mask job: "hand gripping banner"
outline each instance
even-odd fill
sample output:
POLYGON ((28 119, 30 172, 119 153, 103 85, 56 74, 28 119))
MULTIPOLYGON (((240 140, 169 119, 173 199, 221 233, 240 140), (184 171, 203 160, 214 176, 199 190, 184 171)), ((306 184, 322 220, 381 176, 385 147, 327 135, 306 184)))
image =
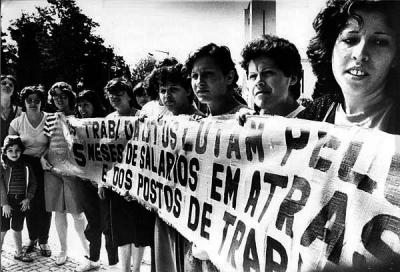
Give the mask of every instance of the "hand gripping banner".
POLYGON ((339 127, 324 123, 278 117, 249 117, 244 127, 239 126, 233 116, 192 121, 188 116, 167 117, 160 120, 146 120, 142 122, 135 117, 80 119, 58 115, 59 125, 54 128, 65 136, 65 143, 49 150, 49 158, 57 171, 67 175, 75 175, 111 186, 121 194, 129 193, 142 204, 158 213, 160 217, 175 228, 189 240, 208 253, 213 263, 222 271, 302 271, 319 270, 327 266, 344 265, 359 265, 399 257, 400 251, 400 167, 399 136, 366 129, 339 127))

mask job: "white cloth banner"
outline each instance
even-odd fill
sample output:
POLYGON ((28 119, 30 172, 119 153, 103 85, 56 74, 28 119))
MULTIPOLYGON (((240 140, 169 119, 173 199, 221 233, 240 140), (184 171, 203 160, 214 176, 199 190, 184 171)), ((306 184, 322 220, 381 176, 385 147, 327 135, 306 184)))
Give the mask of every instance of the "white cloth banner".
POLYGON ((222 271, 300 271, 319 270, 329 265, 357 265, 400 256, 400 166, 399 137, 372 130, 338 127, 329 124, 281 117, 249 117, 244 127, 239 126, 233 117, 207 118, 200 121, 190 121, 188 116, 167 117, 160 120, 146 120, 142 123, 135 117, 123 117, 116 119, 77 119, 60 115, 59 120, 67 143, 49 151, 50 160, 61 173, 75 175, 114 187, 121 194, 128 192, 142 204, 158 212, 159 216, 174 227, 189 240, 208 253, 213 263, 222 271))

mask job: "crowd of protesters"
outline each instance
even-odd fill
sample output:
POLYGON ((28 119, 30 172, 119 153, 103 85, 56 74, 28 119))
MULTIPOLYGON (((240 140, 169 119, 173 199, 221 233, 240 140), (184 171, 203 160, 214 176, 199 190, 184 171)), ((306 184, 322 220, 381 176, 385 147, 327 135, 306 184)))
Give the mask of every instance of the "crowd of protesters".
POLYGON ((146 118, 174 115, 202 118, 227 114, 235 114, 239 124, 243 124, 249 115, 278 115, 290 118, 302 118, 342 125, 376 129, 393 134, 400 134, 400 109, 398 105, 400 80, 400 10, 395 1, 382 1, 330 0, 314 21, 315 37, 311 40, 307 53, 317 80, 312 102, 305 106, 299 104, 302 74, 301 58, 295 45, 285 39, 275 36, 265 35, 248 43, 242 51, 242 66, 246 73, 247 87, 255 104, 248 105, 237 90, 238 73, 228 47, 212 43, 205 45, 191 53, 185 63, 179 63, 174 57, 161 61, 147 77, 133 87, 129 81, 123 78, 112 79, 105 85, 103 93, 85 89, 76 94, 69 83, 56 82, 47 93, 42 85, 27 86, 18 92, 16 79, 10 75, 1 75, 1 129, 2 161, 0 181, 1 199, 1 248, 6 232, 12 228, 16 247, 15 259, 24 262, 34 262, 30 254, 38 246, 42 256, 48 257, 53 254, 48 244, 50 224, 53 212, 61 249, 55 261, 59 267, 66 262, 68 254, 67 240, 67 213, 72 215, 76 232, 87 260, 76 271, 88 271, 99 267, 101 240, 104 233, 110 271, 113 267, 122 271, 140 271, 144 247, 151 246, 151 271, 217 271, 204 250, 191 243, 171 226, 127 196, 121 196, 109 188, 98 186, 97 181, 84 181, 77 177, 66 176, 56 172, 50 162, 60 158, 50 156, 49 149, 66 144, 60 135, 49 133, 48 128, 55 115, 46 111, 49 103, 55 111, 81 118, 131 116, 146 118), (21 232, 25 216, 30 240, 22 247, 21 232), (100 95, 104 97, 113 112, 107 112, 100 95))

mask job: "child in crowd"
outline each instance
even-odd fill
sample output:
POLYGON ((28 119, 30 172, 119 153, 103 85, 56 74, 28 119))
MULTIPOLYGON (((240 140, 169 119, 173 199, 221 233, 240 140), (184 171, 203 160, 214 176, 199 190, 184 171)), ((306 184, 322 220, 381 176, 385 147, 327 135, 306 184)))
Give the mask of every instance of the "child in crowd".
POLYGON ((31 168, 21 155, 25 148, 20 137, 13 135, 5 138, 1 156, 2 164, 0 167, 0 182, 1 204, 1 229, 0 250, 1 250, 6 232, 10 229, 10 224, 11 222, 11 227, 14 231, 14 239, 16 246, 16 252, 14 259, 25 262, 32 262, 33 260, 28 254, 22 251, 22 237, 21 233, 26 213, 30 206, 30 202, 34 196, 36 189, 36 182, 35 177, 31 168))

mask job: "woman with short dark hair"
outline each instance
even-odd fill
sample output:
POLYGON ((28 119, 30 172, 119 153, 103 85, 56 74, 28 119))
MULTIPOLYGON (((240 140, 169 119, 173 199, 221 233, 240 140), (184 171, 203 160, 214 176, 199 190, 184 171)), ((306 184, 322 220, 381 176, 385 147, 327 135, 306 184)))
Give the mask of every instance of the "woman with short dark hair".
MULTIPOLYGON (((77 272, 89 271, 100 267, 100 263, 99 263, 102 240, 102 233, 104 233, 106 251, 107 249, 108 261, 110 267, 118 263, 118 247, 113 243, 110 231, 110 209, 108 196, 110 192, 106 190, 100 199, 98 193, 98 183, 90 180, 82 180, 83 194, 85 200, 83 203, 83 209, 88 223, 85 230, 85 235, 89 243, 89 256, 87 256, 87 260, 76 268, 77 272)), ((96 92, 92 90, 83 90, 77 95, 76 114, 76 118, 96 118, 105 116, 105 110, 96 92)))
POLYGON ((26 253, 31 253, 38 243, 41 255, 47 257, 51 256, 51 251, 48 245, 49 232, 52 213, 46 211, 45 205, 44 188, 44 173, 40 163, 40 159, 46 151, 48 144, 48 139, 44 132, 45 122, 48 114, 42 111, 46 104, 46 96, 45 91, 41 85, 37 86, 26 86, 20 93, 20 100, 22 104, 22 114, 11 122, 9 129, 9 135, 19 135, 24 144, 25 148, 23 154, 25 158, 31 165, 37 181, 37 189, 35 195, 30 204, 30 208, 27 213, 26 221, 29 235, 30 242, 24 248, 26 253))
POLYGON ((142 109, 142 107, 146 104, 151 101, 151 99, 149 95, 148 95, 144 86, 143 82, 139 82, 138 85, 137 83, 133 89, 133 93, 135 98, 134 101, 134 107, 138 109, 142 109))
MULTIPOLYGON (((45 189, 46 210, 49 212, 55 211, 55 223, 60 243, 61 250, 55 262, 58 265, 64 265, 67 259, 67 230, 68 226, 67 217, 67 213, 71 214, 74 220, 74 226, 83 247, 85 255, 89 255, 89 250, 88 243, 85 237, 84 232, 87 222, 83 212, 82 196, 83 188, 81 182, 77 181, 77 177, 73 177, 61 174, 55 171, 52 165, 42 156, 42 166, 45 171, 44 185, 45 189)), ((50 88, 49 95, 49 100, 57 110, 59 112, 67 116, 73 115, 76 98, 70 84, 63 82, 57 82, 50 88)), ((61 160, 60 155, 53 151, 59 149, 61 145, 66 145, 65 139, 62 134, 53 129, 57 133, 51 133, 45 126, 45 130, 50 135, 49 140, 49 151, 47 155, 52 160, 61 160)), ((54 119, 54 116, 49 116, 46 121, 50 124, 50 119, 54 119)))
POLYGON ((18 101, 17 82, 15 78, 11 75, 1 75, 1 100, 0 98, 1 104, 1 131, 0 146, 2 146, 5 138, 8 134, 9 125, 13 119, 21 114, 21 109, 18 105, 18 101))
POLYGON ((280 115, 287 117, 294 117, 304 109, 297 101, 300 95, 300 82, 302 75, 302 71, 301 58, 295 45, 284 39, 279 37, 269 35, 265 35, 260 38, 252 41, 247 44, 242 51, 242 67, 246 70, 248 88, 254 99, 254 107, 257 113, 262 114, 280 115))
MULTIPOLYGON (((191 245, 188 240, 173 228, 166 223, 156 215, 154 234, 154 248, 153 246, 154 257, 152 261, 155 271, 161 271, 180 272, 196 270, 190 250, 191 245)), ((193 100, 194 95, 191 86, 190 80, 182 70, 182 64, 178 63, 170 66, 164 66, 156 70, 157 77, 156 78, 159 91, 159 98, 166 110, 163 116, 168 115, 196 115, 204 117, 204 114, 194 107, 193 100)))
MULTIPOLYGON (((127 272, 131 271, 131 259, 133 262, 133 272, 139 272, 144 251, 144 246, 153 246, 154 234, 154 214, 138 203, 132 200, 128 197, 121 196, 113 191, 110 195, 111 226, 112 225, 111 231, 114 242, 119 247, 119 259, 122 267, 122 271, 127 272)), ((122 78, 118 78, 110 80, 104 89, 105 94, 115 111, 105 117, 110 118, 124 116, 133 116, 138 113, 138 109, 132 107, 135 98, 130 83, 126 80, 122 78)), ((99 189, 99 195, 103 194, 104 187, 99 189)))

